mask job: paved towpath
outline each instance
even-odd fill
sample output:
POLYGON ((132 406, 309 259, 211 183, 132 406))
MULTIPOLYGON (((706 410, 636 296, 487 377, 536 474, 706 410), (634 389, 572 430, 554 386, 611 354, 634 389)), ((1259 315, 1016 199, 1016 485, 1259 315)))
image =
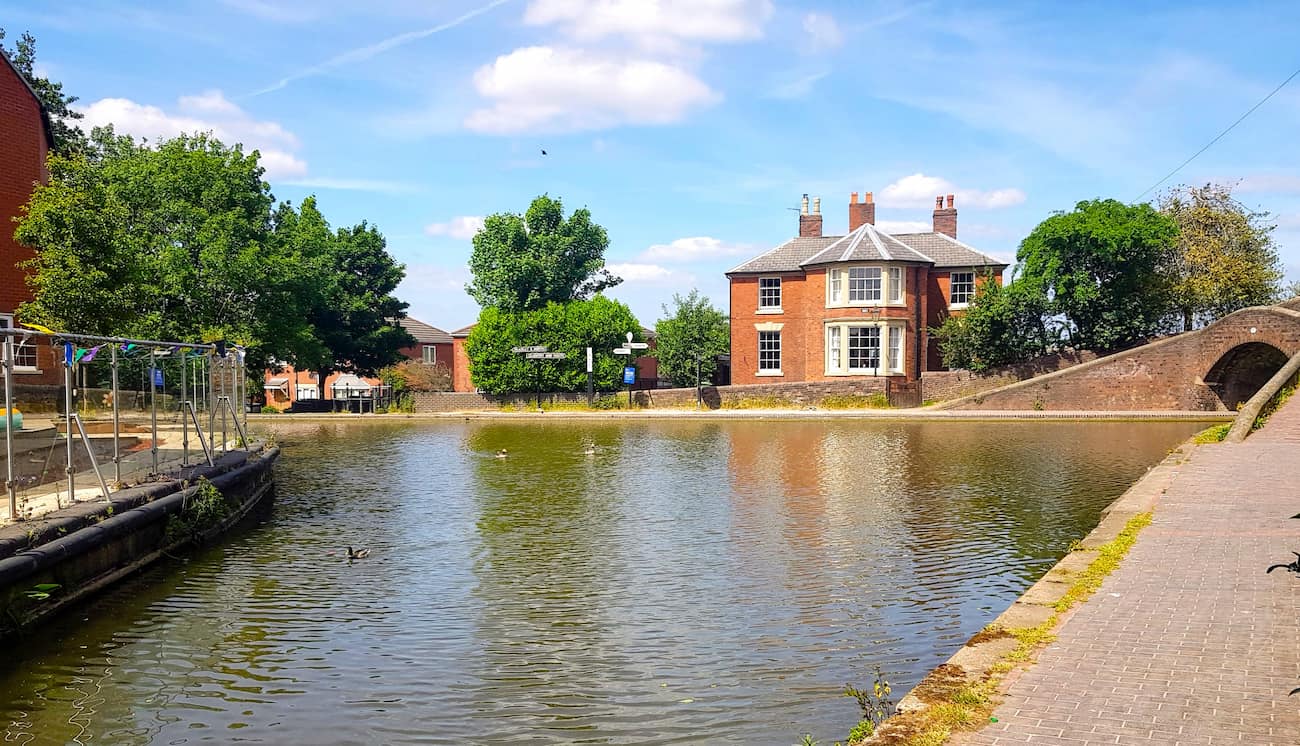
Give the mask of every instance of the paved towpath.
POLYGON ((1043 651, 1037 663, 1012 682, 993 724, 959 742, 978 744, 1240 744, 1288 746, 1300 745, 1300 694, 1287 694, 1300 685, 1300 575, 1281 571, 1265 574, 1267 565, 1295 559, 1300 547, 1300 488, 1300 396, 1277 412, 1264 428, 1241 443, 1198 447, 1156 505, 1153 523, 1143 530, 1127 558, 1096 595, 1076 609, 1060 628, 1058 639, 1043 651))

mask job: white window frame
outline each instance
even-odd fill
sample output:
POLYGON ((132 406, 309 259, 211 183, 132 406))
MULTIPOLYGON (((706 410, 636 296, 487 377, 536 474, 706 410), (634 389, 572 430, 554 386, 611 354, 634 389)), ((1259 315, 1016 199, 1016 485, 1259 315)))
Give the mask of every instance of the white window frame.
POLYGON ((437 361, 436 354, 436 345, 430 344, 423 344, 421 351, 421 362, 425 364, 436 365, 437 361))
MULTIPOLYGON (((36 349, 31 340, 24 341, 19 337, 13 337, 13 347, 15 355, 14 372, 38 372, 38 359, 36 349)), ((17 328, 13 314, 0 314, 0 328, 6 328, 10 329, 17 328)))
POLYGON ((759 330, 757 334, 757 368, 756 375, 763 376, 782 376, 781 363, 782 349, 781 330, 759 330), (771 360, 770 354, 765 360, 764 352, 772 352, 773 348, 764 349, 764 335, 771 335, 775 342, 775 367, 766 367, 765 362, 770 366, 771 360))
POLYGON ((300 401, 311 400, 318 400, 320 392, 316 385, 308 384, 294 383, 295 391, 294 390, 295 399, 300 401))
POLYGON ((976 282, 975 271, 958 271, 950 272, 949 283, 949 308, 965 308, 975 297, 976 282), (963 279, 960 283, 963 287, 962 299, 958 300, 958 276, 969 276, 969 282, 963 279))
POLYGON ((851 265, 826 270, 826 308, 855 307, 905 306, 906 275, 904 267, 883 265, 851 265), (855 279, 854 274, 862 275, 855 279), (859 284, 858 289, 853 286, 859 284))
POLYGON ((898 375, 904 373, 906 352, 905 323, 894 321, 861 322, 855 321, 832 321, 825 324, 824 338, 826 349, 826 376, 898 375), (877 351, 877 367, 850 367, 850 343, 855 337, 862 338, 853 330, 876 329, 877 351))
POLYGON ((763 313, 773 313, 782 311, 782 277, 760 277, 758 281, 758 312, 763 313), (775 291, 774 297, 775 303, 771 302, 773 296, 770 292, 773 288, 771 283, 775 283, 774 287, 775 291), (768 282, 768 288, 763 286, 768 282))

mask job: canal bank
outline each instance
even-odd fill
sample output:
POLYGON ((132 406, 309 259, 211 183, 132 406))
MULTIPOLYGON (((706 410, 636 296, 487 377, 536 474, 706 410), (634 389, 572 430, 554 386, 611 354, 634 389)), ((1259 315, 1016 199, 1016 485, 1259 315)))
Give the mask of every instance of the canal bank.
POLYGON ((110 494, 110 499, 78 502, 33 519, 0 527, 0 638, 20 634, 36 622, 110 586, 164 556, 193 543, 208 541, 235 525, 265 501, 273 490, 272 468, 280 453, 277 447, 263 445, 219 455, 211 466, 192 466, 110 494))
POLYGON ((1106 510, 1099 526, 1008 609, 907 695, 869 744, 951 743, 987 745, 1021 743, 1115 744, 1133 742, 1207 744, 1226 741, 1271 744, 1300 744, 1300 710, 1291 694, 1300 681, 1300 585, 1293 572, 1265 572, 1270 565, 1285 563, 1300 546, 1300 527, 1294 526, 1300 495, 1293 469, 1294 447, 1300 443, 1300 405, 1291 402, 1272 417, 1267 428, 1242 444, 1182 445, 1106 510))
POLYGON ((609 421, 638 420, 697 420, 712 421, 765 419, 776 420, 870 420, 915 422, 1028 420, 1035 421, 1116 421, 1222 422, 1234 419, 1235 412, 1143 410, 1115 411, 1055 411, 1021 410, 999 411, 916 409, 830 409, 818 408, 796 409, 757 409, 680 410, 664 409, 598 411, 492 411, 468 410, 459 412, 400 414, 311 413, 295 414, 249 415, 247 421, 265 426, 280 422, 330 422, 343 423, 468 420, 535 422, 577 420, 609 421))

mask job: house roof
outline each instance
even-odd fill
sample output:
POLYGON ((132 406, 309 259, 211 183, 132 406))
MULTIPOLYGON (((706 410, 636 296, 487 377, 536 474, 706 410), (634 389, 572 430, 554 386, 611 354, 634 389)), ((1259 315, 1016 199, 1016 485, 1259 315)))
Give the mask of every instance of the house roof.
POLYGON ((44 103, 25 77, 4 52, 0 50, 0 58, 23 85, 36 103, 39 109, 42 125, 47 147, 51 149, 55 146, 52 127, 49 114, 44 103))
POLYGON ((930 257, 934 262, 936 267, 990 266, 1005 269, 1008 264, 981 252, 966 244, 943 233, 926 232, 919 233, 896 234, 892 236, 917 251, 930 257))
POLYGON ((405 317, 399 320, 400 326, 410 334, 418 343, 431 344, 444 343, 449 345, 452 341, 452 335, 442 330, 418 320, 409 317, 405 317))
POLYGON ((901 261, 933 263, 932 259, 890 235, 878 230, 872 224, 864 223, 863 225, 802 262, 801 267, 836 262, 863 261, 901 261))
POLYGON ((449 336, 453 338, 462 338, 467 337, 477 325, 477 321, 466 326, 451 332, 449 336))
POLYGON ((728 271, 727 275, 739 274, 797 272, 808 266, 838 262, 861 261, 896 261, 929 263, 937 267, 955 267, 986 266, 1003 269, 1008 265, 942 233, 929 232, 925 233, 888 234, 868 223, 845 236, 796 237, 728 271))
POLYGON ((370 383, 352 373, 344 373, 338 377, 331 387, 333 389, 364 390, 368 390, 373 387, 370 383))

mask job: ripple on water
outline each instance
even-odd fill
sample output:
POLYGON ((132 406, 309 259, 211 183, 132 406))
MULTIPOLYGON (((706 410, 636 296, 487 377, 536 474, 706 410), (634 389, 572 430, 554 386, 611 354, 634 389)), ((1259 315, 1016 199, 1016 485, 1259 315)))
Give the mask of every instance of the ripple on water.
POLYGON ((268 519, 185 561, 160 565, 47 626, 44 638, 0 660, 0 708, 8 741, 145 744, 249 741, 265 743, 791 743, 806 731, 827 742, 844 736, 857 708, 840 693, 845 682, 863 683, 878 664, 903 691, 991 619, 1096 522, 1098 511, 1197 425, 1180 423, 904 423, 712 422, 518 425, 474 422, 423 426, 323 427, 284 433, 277 502, 268 519), (344 546, 369 546, 372 557, 349 563, 344 546))

